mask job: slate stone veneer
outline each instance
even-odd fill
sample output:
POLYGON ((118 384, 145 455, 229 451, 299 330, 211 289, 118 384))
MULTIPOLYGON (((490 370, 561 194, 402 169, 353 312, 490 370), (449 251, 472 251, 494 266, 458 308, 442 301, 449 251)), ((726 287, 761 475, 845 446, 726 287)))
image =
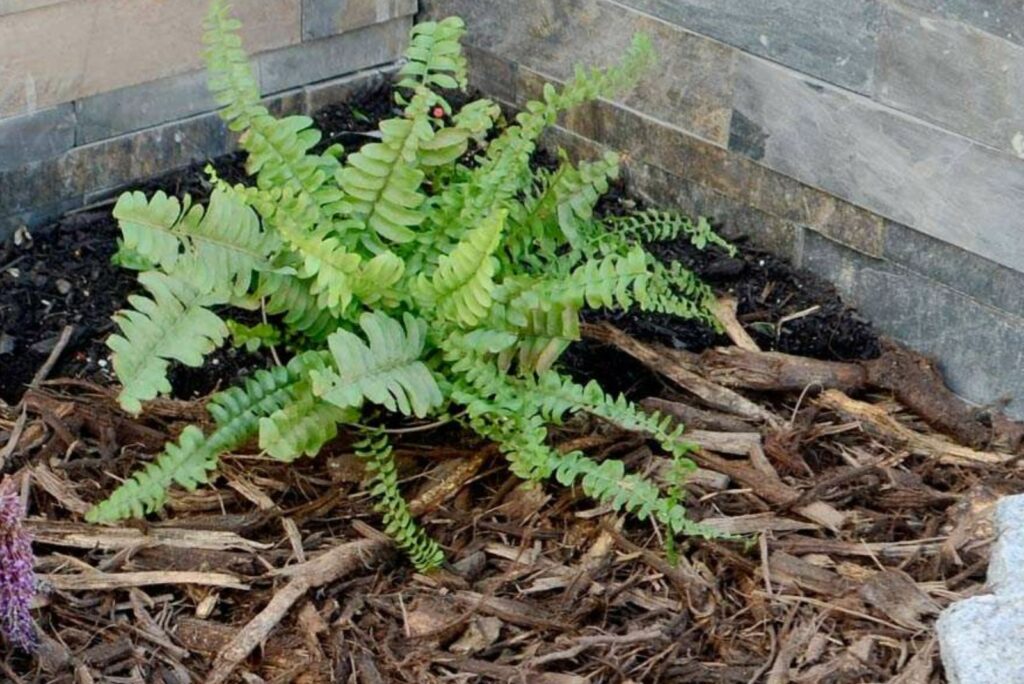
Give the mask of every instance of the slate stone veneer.
MULTIPOLYGON (((22 226, 35 229, 65 211, 100 201, 139 180, 229 152, 237 142, 219 119, 202 70, 202 24, 209 0, 0 0, 0 240, 22 226)), ((383 79, 403 53, 417 6, 416 0, 232 0, 233 11, 243 22, 243 39, 253 58, 262 91, 271 110, 281 114, 311 113, 370 81, 383 79)))
POLYGON ((886 332, 939 359, 956 391, 981 405, 1011 397, 1010 412, 1024 418, 1024 7, 1019 0, 855 0, 843 3, 814 0, 420 0, 423 17, 459 14, 467 20, 473 83, 492 96, 518 106, 537 93, 543 80, 565 80, 575 64, 613 63, 637 30, 651 35, 660 58, 658 66, 617 102, 599 102, 565 117, 551 139, 577 153, 592 154, 602 145, 628 154, 627 174, 635 189, 654 200, 714 218, 836 283, 847 299, 886 332))

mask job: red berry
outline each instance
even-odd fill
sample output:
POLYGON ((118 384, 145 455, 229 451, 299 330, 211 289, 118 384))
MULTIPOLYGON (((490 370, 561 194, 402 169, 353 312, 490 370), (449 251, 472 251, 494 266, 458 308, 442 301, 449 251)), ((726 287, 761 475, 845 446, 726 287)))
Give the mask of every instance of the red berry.
POLYGON ((436 118, 442 118, 445 113, 442 107, 437 106, 432 109, 432 115, 436 118))

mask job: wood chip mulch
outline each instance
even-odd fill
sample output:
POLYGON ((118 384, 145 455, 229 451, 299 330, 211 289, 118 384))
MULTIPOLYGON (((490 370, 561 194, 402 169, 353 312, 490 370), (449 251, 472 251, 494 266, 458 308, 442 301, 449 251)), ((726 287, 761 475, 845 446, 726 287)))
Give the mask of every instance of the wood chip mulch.
MULTIPOLYGON (((42 645, 33 657, 0 647, 0 680, 15 682, 76 683, 296 682, 531 682, 561 684, 604 682, 883 682, 917 684, 943 681, 933 629, 937 613, 950 602, 982 591, 997 497, 1023 491, 1019 424, 971 410, 945 394, 927 361, 893 347, 889 374, 865 362, 837 363, 764 352, 729 321, 729 303, 723 302, 726 327, 737 346, 694 355, 642 343, 605 324, 587 327, 593 342, 613 345, 660 374, 665 390, 646 404, 685 419, 700 469, 687 485, 691 513, 723 538, 680 540, 676 564, 668 563, 659 530, 596 505, 569 489, 525 486, 510 477, 496 451, 449 426, 396 436, 406 489, 418 517, 447 550, 450 566, 430 577, 417 574, 393 552, 363 491, 361 467, 344 436, 317 458, 286 466, 258 456, 257 448, 227 457, 215 484, 192 493, 175 492, 160 519, 103 528, 82 523, 82 514, 188 422, 206 419, 200 402, 152 401, 140 421, 119 412, 112 389, 80 381, 39 379, 18 405, 0 407, 0 470, 16 478, 27 500, 42 584, 37 613, 42 645), (903 373, 900 387, 886 387, 895 369, 903 373)), ((581 419, 557 429, 557 444, 599 457, 615 457, 656 479, 671 477, 668 463, 644 438, 581 419)))

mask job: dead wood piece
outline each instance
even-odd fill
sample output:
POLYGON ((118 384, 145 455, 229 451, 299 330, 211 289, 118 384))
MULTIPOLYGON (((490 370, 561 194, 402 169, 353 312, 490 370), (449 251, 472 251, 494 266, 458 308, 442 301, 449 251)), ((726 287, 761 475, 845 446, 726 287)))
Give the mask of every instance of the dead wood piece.
POLYGON ((154 644, 158 645, 173 657, 179 660, 183 660, 189 657, 189 651, 173 643, 171 638, 149 613, 145 605, 147 597, 139 590, 132 588, 129 596, 132 609, 137 625, 138 632, 143 635, 154 644))
POLYGON ((437 466, 427 475, 433 482, 418 496, 410 502, 409 506, 411 514, 417 517, 435 510, 447 499, 452 497, 474 477, 489 457, 498 451, 496 447, 488 447, 479 451, 469 458, 455 460, 443 462, 437 466))
POLYGON ((74 331, 74 326, 70 325, 66 325, 62 330, 56 343, 45 362, 37 371, 33 377, 29 385, 31 387, 37 387, 40 383, 46 379, 70 341, 74 331))
MULTIPOLYGON (((708 469, 699 467, 686 476, 685 482, 686 486, 695 486, 706 490, 719 491, 726 489, 730 483, 730 479, 727 475, 708 469)), ((667 485, 675 483, 677 479, 677 464, 668 458, 657 458, 654 463, 653 477, 660 483, 667 485)))
POLYGON ((688 430, 684 435, 684 440, 711 451, 735 455, 748 455, 753 451, 761 449, 762 445, 761 434, 756 432, 720 432, 700 430, 688 430))
POLYGON ((793 661, 811 638, 819 630, 814 621, 810 620, 791 630, 785 635, 775 660, 767 675, 766 682, 770 684, 785 684, 791 681, 789 669, 793 661))
POLYGON ((219 684, 227 680, 232 673, 270 633, 296 602, 310 589, 328 584, 384 557, 391 548, 390 541, 378 538, 361 540, 341 545, 311 560, 286 568, 278 573, 291 578, 274 596, 265 608, 239 631, 219 652, 206 679, 207 684, 219 684))
POLYGON ((837 389, 847 393, 870 388, 891 392, 902 404, 914 412, 935 429, 951 436, 961 443, 978 448, 996 438, 1002 439, 1012 451, 1016 450, 1024 439, 1024 425, 1000 415, 992 416, 992 429, 981 421, 978 410, 952 392, 946 385, 940 371, 930 359, 886 339, 884 353, 877 359, 853 362, 838 362, 818 360, 775 352, 761 352, 740 348, 719 348, 706 351, 699 358, 697 371, 709 381, 725 387, 767 391, 801 391, 807 388, 819 390, 837 389))
POLYGON ((898 569, 888 569, 878 573, 864 583, 859 592, 864 601, 879 610, 901 626, 917 630, 925 629, 926 625, 921 622, 921 617, 937 614, 941 607, 927 595, 909 575, 898 569))
MULTIPOLYGON (((741 461, 734 461, 723 458, 701 449, 690 453, 691 458, 702 466, 730 476, 734 480, 749 488, 757 495, 774 505, 785 508, 793 505, 800 497, 800 493, 777 478, 768 477, 765 472, 741 461)), ((794 507, 794 510, 804 517, 834 531, 838 531, 846 523, 846 515, 825 502, 816 501, 806 505, 794 507)))
POLYGON ((92 506, 80 498, 75 491, 71 483, 59 477, 43 463, 39 463, 31 470, 33 480, 67 510, 83 516, 92 506))
POLYGON ((232 532, 171 528, 150 528, 145 532, 139 529, 124 527, 102 527, 81 523, 30 518, 25 521, 26 528, 30 531, 37 543, 73 548, 115 550, 140 547, 162 546, 189 549, 214 550, 237 550, 250 551, 270 549, 272 544, 250 541, 232 532))
POLYGON ((687 428, 731 432, 750 432, 754 429, 753 425, 729 414, 697 408, 684 403, 671 401, 655 397, 651 397, 638 402, 642 408, 649 411, 655 411, 663 415, 675 418, 687 428))
POLYGON ((627 645, 648 642, 657 642, 666 638, 666 632, 660 627, 654 627, 630 632, 620 635, 603 635, 583 636, 572 639, 570 647, 535 657, 529 661, 532 667, 536 667, 551 662, 574 658, 584 651, 595 646, 604 645, 627 645))
POLYGON ((780 517, 769 512, 728 517, 708 518, 701 520, 702 526, 724 535, 738 535, 751 534, 769 531, 793 531, 818 529, 818 525, 790 518, 780 517))
POLYGON ((734 347, 710 349, 700 356, 700 365, 703 373, 708 380, 727 387, 750 389, 760 391, 802 391, 806 388, 839 389, 849 392, 862 389, 866 386, 868 373, 858 364, 825 361, 775 352, 752 351, 734 347))
POLYGON ((664 375, 686 390, 699 398, 710 407, 736 415, 748 420, 773 424, 777 422, 777 418, 771 413, 755 403, 733 391, 705 379, 696 373, 685 368, 665 350, 638 341, 607 323, 597 324, 584 324, 581 328, 583 334, 590 338, 613 345, 654 370, 664 375))
POLYGON ((147 571, 141 572, 106 573, 100 572, 73 575, 65 574, 45 574, 39 578, 58 590, 69 591, 105 590, 160 585, 189 585, 208 586, 243 590, 247 590, 250 586, 241 582, 233 575, 225 573, 205 572, 147 571))
POLYGON ((737 300, 732 297, 724 296, 717 299, 710 307, 712 312, 722 325, 727 335, 738 348, 749 351, 759 352, 760 348, 739 322, 736 315, 737 309, 737 300))
POLYGON ((1011 455, 980 451, 953 443, 938 435, 921 434, 905 426, 890 414, 882 407, 853 399, 838 390, 828 390, 820 395, 815 401, 819 405, 834 411, 848 419, 859 421, 863 429, 870 434, 886 441, 897 444, 920 454, 937 458, 941 463, 967 466, 998 465, 1014 460, 1011 455))
POLYGON ((558 629, 563 631, 572 628, 568 624, 552 619, 545 615, 540 614, 528 604, 511 599, 496 597, 470 591, 459 591, 454 593, 455 599, 460 603, 479 612, 497 617, 508 623, 526 627, 558 629))
POLYGON ((8 440, 4 447, 0 452, 0 474, 4 471, 7 459, 13 454, 18 447, 27 422, 27 412, 23 406, 12 430, 9 435, 8 440))
POLYGON ((215 654, 224 648, 238 632, 237 627, 207 620, 186 616, 177 617, 173 632, 176 639, 186 648, 193 652, 205 654, 215 654))
POLYGON ((947 387, 939 370, 929 358, 886 340, 883 355, 875 360, 863 362, 871 386, 891 391, 900 402, 916 413, 932 427, 952 436, 962 443, 974 447, 981 447, 991 439, 991 430, 979 421, 976 410, 947 387))
POLYGON ((917 556, 933 556, 939 553, 945 538, 939 537, 908 541, 886 542, 850 542, 826 539, 818 539, 797 534, 793 534, 771 542, 771 547, 799 556, 810 554, 817 554, 900 560, 917 556))
POLYGON ((434 660, 438 663, 465 673, 480 675, 497 681, 514 682, 533 682, 537 684, 586 684, 590 679, 578 675, 568 674, 531 671, 525 668, 510 666, 473 658, 461 658, 453 660, 434 660))
POLYGON ((838 596, 850 589, 850 585, 843 577, 828 569, 817 566, 802 559, 781 551, 774 551, 769 558, 769 567, 771 579, 777 583, 794 586, 819 594, 827 596, 838 596))

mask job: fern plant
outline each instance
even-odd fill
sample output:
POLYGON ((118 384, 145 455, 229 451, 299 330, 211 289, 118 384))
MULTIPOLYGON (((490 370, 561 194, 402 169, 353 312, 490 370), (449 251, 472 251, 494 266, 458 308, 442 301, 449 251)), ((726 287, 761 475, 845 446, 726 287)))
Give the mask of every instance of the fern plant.
MULTIPOLYGON (((617 155, 574 166, 563 154, 555 172, 530 167, 539 135, 569 107, 618 92, 652 61, 652 48, 641 35, 613 69, 578 71, 561 90, 551 85, 495 136, 500 108, 483 98, 453 111, 443 92, 467 84, 460 44, 464 23, 455 18, 415 25, 395 94, 403 115, 379 123, 379 140, 350 151, 336 146, 314 154, 320 136, 307 116, 273 117, 264 106, 237 32, 240 25, 217 0, 208 14, 205 37, 210 84, 230 128, 239 133, 254 185, 229 185, 210 173, 215 189, 206 208, 162 194, 125 193, 113 209, 122 231, 121 263, 145 266, 138 279, 148 294, 129 298, 130 307, 114 318, 121 330, 108 341, 121 385, 120 404, 136 414, 146 401, 171 390, 166 374, 172 361, 195 366, 230 334, 247 341, 287 338, 300 352, 284 366, 258 371, 243 385, 214 395, 207 406, 215 424, 207 434, 191 426, 158 457, 87 514, 90 521, 109 521, 156 511, 174 484, 190 489, 209 480, 222 455, 255 439, 266 455, 285 461, 315 454, 346 425, 361 427, 381 411, 419 418, 446 416, 499 444, 516 476, 533 480, 554 478, 620 510, 660 523, 671 535, 703 531, 687 518, 677 492, 666 494, 616 460, 596 461, 579 452, 559 453, 549 445, 548 427, 582 411, 657 440, 678 464, 692 467, 679 429, 663 417, 642 412, 621 396, 609 396, 594 382, 581 386, 555 370, 558 357, 579 335, 580 312, 585 308, 638 309, 714 321, 707 305, 711 292, 686 269, 657 262, 642 246, 648 240, 686 238, 698 245, 722 241, 703 223, 655 210, 607 220, 596 216, 594 206, 618 172, 617 155), (263 308, 271 321, 257 332, 221 318, 227 307, 263 308), (438 106, 450 115, 443 119, 429 115, 438 106)), ((387 529, 420 569, 434 568, 444 560, 440 548, 416 526, 401 496, 386 432, 371 432, 355 448, 367 461, 387 529)))

